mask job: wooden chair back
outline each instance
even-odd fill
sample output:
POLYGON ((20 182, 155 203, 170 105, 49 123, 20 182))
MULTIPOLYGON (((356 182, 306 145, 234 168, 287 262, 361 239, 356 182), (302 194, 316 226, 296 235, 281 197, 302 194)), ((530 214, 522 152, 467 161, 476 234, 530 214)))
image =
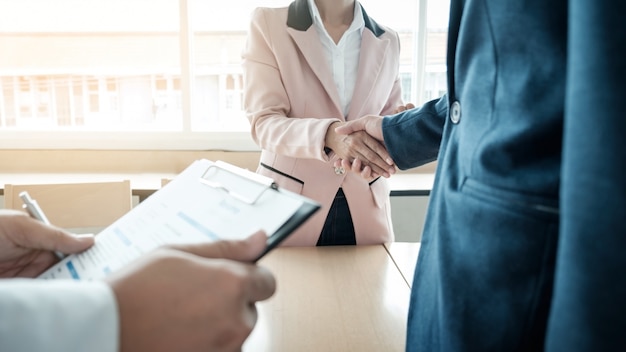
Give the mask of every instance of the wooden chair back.
POLYGON ((4 189, 5 208, 23 210, 19 194, 23 191, 27 191, 34 200, 36 200, 51 223, 57 226, 70 230, 88 228, 102 229, 112 223, 132 209, 132 193, 129 180, 115 182, 83 183, 59 184, 33 184, 29 185, 21 184, 5 184, 4 189))

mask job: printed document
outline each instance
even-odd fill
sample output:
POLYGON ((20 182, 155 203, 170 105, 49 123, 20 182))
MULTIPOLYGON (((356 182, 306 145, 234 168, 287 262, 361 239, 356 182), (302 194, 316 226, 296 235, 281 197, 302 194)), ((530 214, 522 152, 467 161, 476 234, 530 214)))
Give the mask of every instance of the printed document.
POLYGON ((243 239, 260 229, 271 235, 293 215, 303 205, 303 200, 297 197, 291 197, 266 186, 261 186, 250 179, 232 175, 220 169, 216 172, 211 171, 216 164, 207 160, 198 160, 160 190, 149 197, 124 216, 96 236, 96 244, 85 252, 67 257, 39 276, 45 279, 65 279, 88 280, 100 279, 104 277, 145 253, 163 244, 210 242, 222 239, 243 239), (211 180, 207 183, 201 182, 204 178, 211 180))

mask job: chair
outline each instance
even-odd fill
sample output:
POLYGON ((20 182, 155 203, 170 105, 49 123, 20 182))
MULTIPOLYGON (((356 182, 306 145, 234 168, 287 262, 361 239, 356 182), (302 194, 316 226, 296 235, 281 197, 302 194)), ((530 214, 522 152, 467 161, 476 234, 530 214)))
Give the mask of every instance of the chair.
POLYGON ((5 208, 23 210, 19 194, 23 191, 27 191, 33 199, 37 201, 50 222, 55 225, 76 232, 98 232, 114 222, 132 209, 132 193, 129 180, 115 182, 83 183, 53 184, 37 184, 27 185, 5 184, 4 189, 5 208))

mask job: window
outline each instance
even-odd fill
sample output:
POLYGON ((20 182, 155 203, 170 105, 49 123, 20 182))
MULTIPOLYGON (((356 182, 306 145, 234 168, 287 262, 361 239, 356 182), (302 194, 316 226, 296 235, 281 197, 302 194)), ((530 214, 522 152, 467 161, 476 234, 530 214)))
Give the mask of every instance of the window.
MULTIPOLYGON (((241 66, 241 51, 245 42, 250 12, 257 6, 287 6, 293 0, 231 0, 227 2, 208 0, 40 0, 18 1, 0 0, 0 113, 0 148, 65 148, 200 149, 257 150, 249 135, 249 124, 243 111, 243 80, 241 66)), ((448 0, 361 0, 362 5, 376 21, 398 31, 402 45, 400 73, 405 101, 419 104, 445 93, 445 46, 448 0)))

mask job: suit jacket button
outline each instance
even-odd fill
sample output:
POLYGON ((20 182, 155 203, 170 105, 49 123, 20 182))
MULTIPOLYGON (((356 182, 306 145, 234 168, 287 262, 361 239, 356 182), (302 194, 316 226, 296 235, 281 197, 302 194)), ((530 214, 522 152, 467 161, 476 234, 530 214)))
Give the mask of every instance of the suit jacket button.
POLYGON ((345 172, 344 168, 342 167, 335 167, 334 170, 336 175, 343 175, 345 172))
POLYGON ((450 119, 452 123, 457 124, 459 123, 461 116, 461 107, 460 102, 456 101, 451 104, 449 113, 450 115, 450 119))

